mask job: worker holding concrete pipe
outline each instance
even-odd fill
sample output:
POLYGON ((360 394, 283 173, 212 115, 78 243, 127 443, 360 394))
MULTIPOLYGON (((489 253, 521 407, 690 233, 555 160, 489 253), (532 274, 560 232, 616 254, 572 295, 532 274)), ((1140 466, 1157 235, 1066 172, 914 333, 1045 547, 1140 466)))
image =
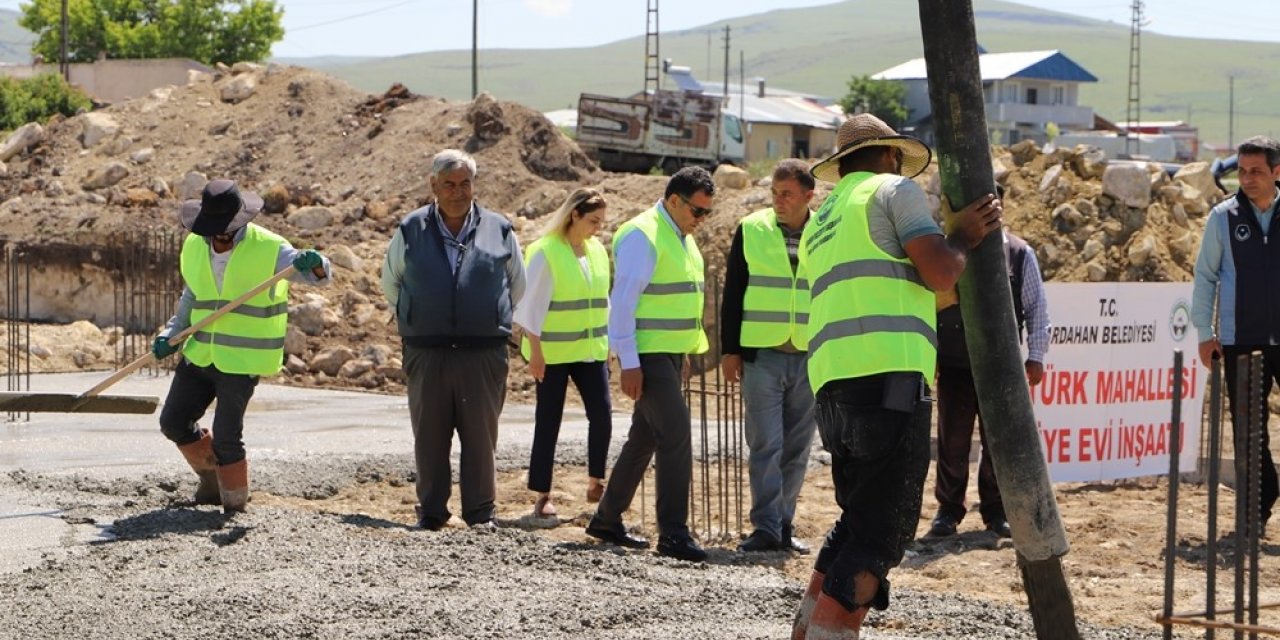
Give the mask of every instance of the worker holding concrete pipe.
POLYGON ((315 250, 297 250, 282 237, 250 222, 262 209, 263 200, 254 193, 240 190, 235 182, 221 179, 208 182, 199 200, 184 201, 178 215, 188 232, 179 258, 184 287, 174 315, 152 345, 157 361, 181 350, 182 354, 160 416, 161 431, 177 446, 200 480, 193 500, 198 504, 221 504, 225 513, 243 512, 249 496, 248 464, 242 436, 244 414, 260 377, 274 375, 281 368, 288 313, 288 280, 281 280, 174 347, 168 339, 292 265, 296 270, 289 281, 327 284, 331 279, 329 261, 315 250), (217 403, 211 429, 201 428, 197 422, 215 399, 217 403))
POLYGON ((923 190, 910 179, 928 167, 932 151, 918 139, 899 134, 878 118, 866 113, 853 116, 838 129, 838 151, 812 168, 813 177, 837 184, 803 232, 799 256, 810 284, 808 375, 816 396, 818 434, 830 454, 835 497, 842 513, 827 536, 793 623, 792 639, 856 638, 869 608, 886 609, 889 601, 888 572, 902 561, 907 543, 914 538, 930 456, 932 400, 929 385, 936 367, 935 292, 954 287, 965 267, 967 253, 1000 227, 1001 203, 990 193, 945 218, 946 234, 931 217, 923 190))

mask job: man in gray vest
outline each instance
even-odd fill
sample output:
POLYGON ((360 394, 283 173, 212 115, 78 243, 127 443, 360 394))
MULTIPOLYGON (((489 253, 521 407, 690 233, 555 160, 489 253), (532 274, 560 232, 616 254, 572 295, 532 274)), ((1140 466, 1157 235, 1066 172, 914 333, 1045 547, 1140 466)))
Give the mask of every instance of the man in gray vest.
POLYGON ((418 528, 440 530, 451 518, 447 506, 451 490, 450 450, 455 429, 461 442, 460 483, 462 518, 472 528, 494 529, 496 483, 494 454, 508 371, 507 347, 514 304, 524 292, 524 274, 517 236, 506 218, 473 202, 474 158, 461 151, 449 149, 434 155, 429 183, 437 202, 407 214, 391 241, 382 270, 381 286, 394 312, 403 344, 403 360, 415 447, 418 528))

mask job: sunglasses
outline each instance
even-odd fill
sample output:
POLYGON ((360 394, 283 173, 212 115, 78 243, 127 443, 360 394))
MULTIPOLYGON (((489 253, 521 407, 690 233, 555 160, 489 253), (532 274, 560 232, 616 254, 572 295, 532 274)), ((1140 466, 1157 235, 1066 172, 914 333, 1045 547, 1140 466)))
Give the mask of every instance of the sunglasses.
POLYGON ((713 208, 706 208, 695 206, 689 199, 682 195, 677 193, 676 195, 689 207, 692 213, 695 218, 701 218, 709 215, 713 212, 713 208))

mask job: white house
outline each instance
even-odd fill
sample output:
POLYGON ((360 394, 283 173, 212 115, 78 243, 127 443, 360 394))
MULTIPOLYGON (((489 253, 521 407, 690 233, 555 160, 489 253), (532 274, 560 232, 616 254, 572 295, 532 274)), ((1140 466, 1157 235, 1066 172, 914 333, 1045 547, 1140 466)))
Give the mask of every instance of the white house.
MULTIPOLYGON (((1099 81, 1095 76, 1057 50, 999 53, 984 53, 979 56, 980 72, 985 96, 985 109, 989 135, 994 143, 1011 144, 1027 137, 1041 143, 1046 141, 1046 126, 1052 122, 1062 131, 1093 128, 1094 114, 1092 107, 1079 105, 1079 88, 1082 83, 1099 81)), ((872 75, 873 79, 902 81, 906 87, 906 103, 909 113, 904 130, 931 142, 933 138, 932 123, 925 59, 918 58, 872 75)))

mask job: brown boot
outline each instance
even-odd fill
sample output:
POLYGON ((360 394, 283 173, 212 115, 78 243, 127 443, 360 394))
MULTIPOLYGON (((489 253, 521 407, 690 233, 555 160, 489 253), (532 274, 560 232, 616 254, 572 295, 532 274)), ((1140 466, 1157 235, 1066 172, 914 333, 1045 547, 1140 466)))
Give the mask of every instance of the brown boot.
POLYGON ((249 498, 249 472, 247 459, 234 463, 217 467, 217 474, 221 489, 221 502, 225 513, 229 514, 244 511, 249 498))
POLYGON ((805 637, 806 640, 858 640, 862 623, 869 610, 869 605, 860 606, 851 612, 832 597, 822 593, 816 601, 805 637))
POLYGON ((825 574, 814 571, 811 575, 809 583, 793 619, 793 626, 790 640, 805 640, 807 630, 812 613, 818 597, 821 593, 822 585, 825 578, 825 574))
POLYGON ((197 504, 208 505, 221 505, 221 498, 217 473, 217 461, 212 449, 212 438, 208 430, 201 430, 202 437, 194 442, 178 446, 180 451, 192 469, 199 478, 199 484, 193 497, 193 501, 197 504))

